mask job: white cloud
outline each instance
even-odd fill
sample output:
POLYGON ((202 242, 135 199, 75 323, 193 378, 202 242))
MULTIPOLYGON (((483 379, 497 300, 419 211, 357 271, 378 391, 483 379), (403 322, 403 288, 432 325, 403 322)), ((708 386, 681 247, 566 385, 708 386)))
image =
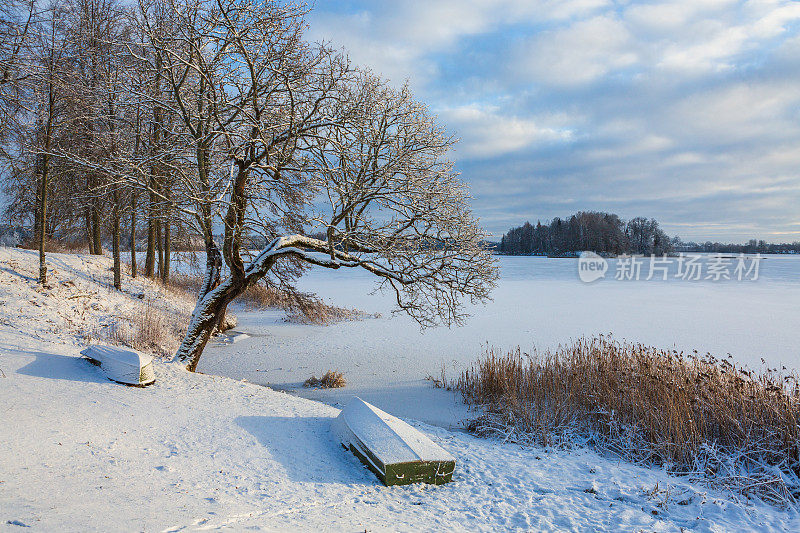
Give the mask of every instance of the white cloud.
POLYGON ((685 142, 701 143, 704 147, 721 146, 733 143, 752 142, 766 143, 789 136, 793 137, 800 134, 800 126, 796 110, 800 103, 800 84, 783 82, 752 81, 732 84, 687 96, 668 106, 660 113, 661 127, 680 135, 685 142))
POLYGON ((631 25, 651 33, 669 33, 677 31, 686 31, 696 20, 710 18, 718 20, 731 12, 731 8, 740 2, 736 0, 669 0, 652 3, 632 3, 627 6, 624 12, 624 17, 631 25))
POLYGON ((631 66, 638 62, 639 56, 629 33, 623 22, 612 16, 600 16, 578 22, 565 28, 541 33, 524 45, 518 53, 520 60, 520 69, 532 76, 536 81, 554 85, 577 85, 591 82, 615 70, 631 66))
POLYGON ((528 81, 559 86, 577 86, 590 84, 628 68, 635 75, 663 72, 670 76, 678 75, 695 76, 734 69, 740 66, 742 54, 758 49, 771 40, 780 36, 800 20, 800 2, 781 0, 752 0, 744 3, 734 0, 670 0, 665 2, 642 3, 633 2, 620 9, 595 10, 590 18, 579 17, 563 21, 530 37, 514 57, 511 72, 524 74, 528 81))
POLYGON ((458 167, 476 192, 475 210, 495 233, 530 218, 562 216, 576 209, 612 210, 624 217, 643 215, 656 217, 671 230, 689 231, 674 224, 684 221, 698 237, 736 239, 785 234, 800 201, 800 34, 800 2, 781 0, 541 0, 533 2, 505 0, 411 0, 407 2, 364 1, 362 10, 348 13, 348 3, 320 0, 310 21, 314 35, 348 46, 356 63, 367 65, 397 82, 409 77, 416 94, 440 114, 443 123, 463 139, 456 151, 458 167))
MULTIPOLYGON (((547 125, 548 119, 535 119, 503 115, 497 107, 472 105, 441 109, 438 113, 447 125, 457 133, 461 140, 456 148, 459 159, 485 158, 501 155, 516 151, 536 143, 569 141, 573 135, 571 131, 552 124, 547 125)), ((550 117, 550 121, 559 122, 562 118, 550 117)))
POLYGON ((634 5, 625 12, 624 16, 630 25, 661 32, 647 44, 648 34, 641 34, 643 45, 651 47, 654 66, 668 70, 693 74, 722 71, 735 68, 739 54, 756 49, 764 42, 783 34, 791 23, 800 19, 800 3, 780 1, 750 1, 740 5, 736 2, 702 2, 692 1, 677 1, 645 6, 634 5))
POLYGON ((325 40, 346 48, 357 65, 367 66, 396 82, 409 78, 417 85, 422 85, 437 73, 427 57, 450 49, 465 37, 491 33, 506 25, 541 23, 551 21, 561 21, 590 14, 611 4, 610 0, 414 0, 405 2, 372 2, 369 9, 363 9, 356 13, 341 13, 328 10, 328 2, 319 1, 310 17, 309 37, 313 40, 325 40))

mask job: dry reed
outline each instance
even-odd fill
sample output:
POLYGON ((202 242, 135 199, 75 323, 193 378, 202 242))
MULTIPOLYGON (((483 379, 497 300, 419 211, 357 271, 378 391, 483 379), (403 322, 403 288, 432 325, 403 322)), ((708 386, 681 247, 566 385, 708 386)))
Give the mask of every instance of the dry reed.
POLYGON ((304 387, 333 388, 340 388, 346 386, 346 380, 341 372, 328 370, 321 378, 317 378, 313 375, 304 382, 304 387))
POLYGON ((468 404, 483 406, 484 414, 468 426, 476 434, 499 436, 509 441, 550 446, 566 446, 583 443, 640 464, 664 466, 671 472, 706 480, 747 496, 756 495, 770 502, 795 504, 800 493, 800 463, 798 459, 800 404, 800 385, 796 374, 769 369, 756 373, 725 359, 661 350, 640 344, 620 343, 606 336, 580 340, 544 353, 523 354, 519 348, 504 355, 488 347, 480 360, 449 385, 460 391, 468 404))
MULTIPOLYGON (((278 308, 286 311, 286 321, 305 324, 324 325, 347 320, 356 320, 369 316, 358 310, 338 307, 326 304, 323 300, 312 294, 294 291, 285 291, 260 283, 253 283, 236 299, 250 309, 259 309, 278 308)), ((197 293, 202 283, 202 275, 173 274, 170 278, 168 288, 190 292, 197 293)))
POLYGON ((140 351, 157 355, 163 357, 167 357, 175 353, 185 332, 185 328, 188 321, 188 315, 171 313, 152 300, 146 300, 134 310, 125 313, 118 319, 114 323, 99 327, 85 334, 85 342, 90 343, 95 340, 129 347, 140 351))

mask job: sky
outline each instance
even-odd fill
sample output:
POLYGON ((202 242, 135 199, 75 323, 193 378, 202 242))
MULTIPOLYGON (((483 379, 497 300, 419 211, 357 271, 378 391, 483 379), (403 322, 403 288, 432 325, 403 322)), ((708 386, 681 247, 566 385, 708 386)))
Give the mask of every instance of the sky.
POLYGON ((611 211, 626 219, 641 216, 656 218, 667 233, 688 240, 742 242, 755 237, 771 242, 800 241, 800 1, 673 0, 648 2, 593 0, 441 0, 365 1, 317 0, 309 18, 308 38, 345 48, 353 62, 379 73, 397 87, 406 82, 460 141, 452 155, 464 181, 471 185, 473 210, 486 230, 497 238, 511 227, 586 210, 611 211))

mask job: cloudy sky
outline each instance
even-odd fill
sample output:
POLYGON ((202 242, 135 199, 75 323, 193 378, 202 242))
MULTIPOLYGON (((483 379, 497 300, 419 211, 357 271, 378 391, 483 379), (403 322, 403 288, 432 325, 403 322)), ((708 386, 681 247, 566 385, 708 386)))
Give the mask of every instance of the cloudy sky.
POLYGON ((366 1, 318 0, 310 18, 310 38, 345 47, 355 63, 365 65, 399 85, 406 80, 417 94, 461 140, 454 155, 463 178, 472 185, 473 205, 485 228, 497 236, 526 220, 548 219, 582 210, 606 210, 627 218, 642 216, 657 218, 668 233, 689 240, 743 241, 755 237, 775 242, 800 240, 800 2, 769 0, 740 1, 724 0, 620 1, 594 0, 416 0, 366 1))

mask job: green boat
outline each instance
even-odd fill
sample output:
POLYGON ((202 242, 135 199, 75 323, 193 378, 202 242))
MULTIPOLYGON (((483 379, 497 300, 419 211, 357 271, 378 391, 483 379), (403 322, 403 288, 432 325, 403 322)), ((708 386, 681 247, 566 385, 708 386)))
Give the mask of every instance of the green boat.
POLYGON ((403 421, 356 397, 343 409, 332 425, 333 432, 345 448, 349 450, 374 472, 386 486, 416 483, 426 483, 438 485, 451 481, 455 467, 455 458, 445 450, 426 436, 403 421))

